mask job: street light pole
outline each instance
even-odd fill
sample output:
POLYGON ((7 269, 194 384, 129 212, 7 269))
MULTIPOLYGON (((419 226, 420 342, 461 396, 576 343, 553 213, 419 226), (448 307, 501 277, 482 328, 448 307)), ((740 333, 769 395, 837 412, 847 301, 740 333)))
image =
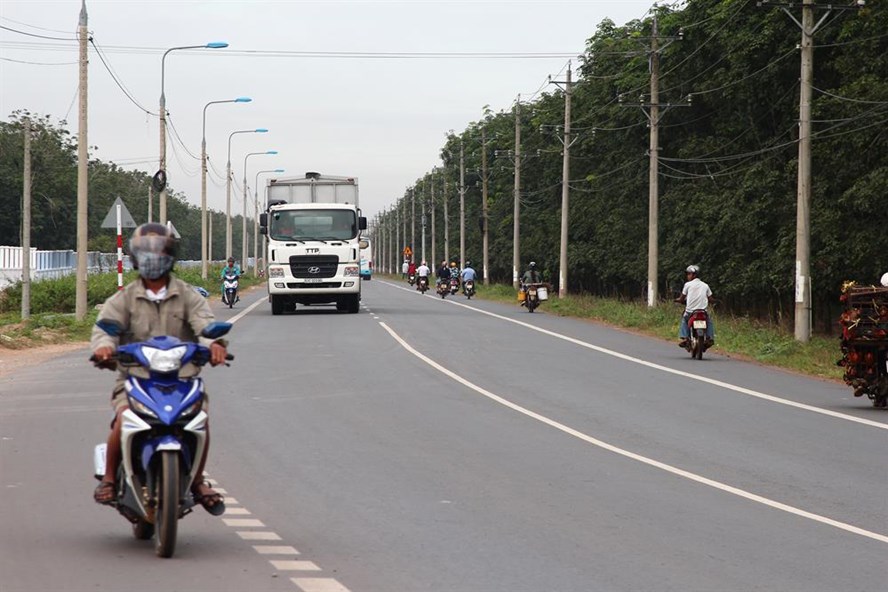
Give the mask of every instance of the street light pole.
POLYGON ((279 152, 273 150, 262 152, 254 152, 246 154, 244 159, 243 192, 243 206, 242 229, 242 252, 241 261, 244 269, 248 268, 247 232, 247 182, 247 161, 250 156, 265 154, 266 155, 275 155, 279 152))
POLYGON ((258 178, 260 174, 269 173, 282 173, 286 171, 284 169, 278 168, 279 169, 265 170, 261 170, 256 173, 254 184, 254 223, 253 244, 254 266, 254 277, 258 276, 258 217, 259 213, 258 204, 258 178))
MULTIPOLYGON (((167 49, 162 56, 161 83, 161 91, 159 105, 160 129, 160 171, 165 174, 166 170, 166 111, 165 88, 165 60, 167 55, 173 51, 177 50, 210 48, 211 49, 228 47, 228 43, 224 42, 213 42, 202 45, 180 46, 167 49)), ((159 220, 162 225, 167 223, 166 209, 167 190, 165 184, 160 193, 160 203, 159 220)))
POLYGON ((214 101, 209 102, 203 107, 202 130, 201 159, 201 276, 203 280, 207 279, 208 263, 208 245, 207 196, 207 163, 206 140, 206 113, 209 106, 214 104, 231 103, 240 103, 251 102, 252 99, 248 97, 239 97, 235 99, 214 101))
POLYGON ((263 127, 251 130, 238 130, 230 133, 228 141, 228 152, 226 170, 226 253, 225 255, 226 259, 232 256, 232 237, 231 214, 231 184, 232 180, 231 163, 231 141, 234 135, 246 133, 266 133, 269 131, 263 127))

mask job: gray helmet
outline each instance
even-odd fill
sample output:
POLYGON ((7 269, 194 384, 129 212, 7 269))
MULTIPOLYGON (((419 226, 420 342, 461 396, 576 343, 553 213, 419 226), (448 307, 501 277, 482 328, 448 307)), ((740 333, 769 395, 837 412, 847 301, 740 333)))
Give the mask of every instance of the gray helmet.
POLYGON ((529 267, 531 268, 535 268, 536 267, 536 263, 532 261, 529 263, 529 267))
POLYGON ((686 268, 686 273, 694 274, 695 276, 699 274, 699 267, 695 265, 691 265, 686 268))

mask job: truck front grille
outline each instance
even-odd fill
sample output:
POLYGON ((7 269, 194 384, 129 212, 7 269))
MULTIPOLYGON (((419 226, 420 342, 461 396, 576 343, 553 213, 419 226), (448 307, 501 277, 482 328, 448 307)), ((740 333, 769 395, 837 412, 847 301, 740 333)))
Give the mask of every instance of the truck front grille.
POLYGON ((315 278, 326 278, 335 276, 339 262, 338 256, 334 255, 303 255, 299 256, 291 256, 289 260, 291 271, 293 277, 302 279, 315 278))

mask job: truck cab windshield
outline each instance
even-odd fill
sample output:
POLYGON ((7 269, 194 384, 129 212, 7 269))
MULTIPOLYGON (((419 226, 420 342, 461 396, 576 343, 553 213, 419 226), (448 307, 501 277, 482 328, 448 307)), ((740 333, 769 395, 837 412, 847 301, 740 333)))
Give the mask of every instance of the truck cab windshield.
POLYGON ((291 240, 305 241, 314 240, 350 240, 356 238, 358 233, 355 212, 351 210, 337 210, 318 210, 280 211, 272 213, 270 222, 269 235, 272 240, 286 241, 291 240))

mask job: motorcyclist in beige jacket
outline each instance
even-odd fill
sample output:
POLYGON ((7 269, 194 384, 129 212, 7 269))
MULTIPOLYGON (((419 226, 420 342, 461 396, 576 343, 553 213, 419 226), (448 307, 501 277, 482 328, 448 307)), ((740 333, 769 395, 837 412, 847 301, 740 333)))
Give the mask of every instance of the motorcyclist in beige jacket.
MULTIPOLYGON (((118 336, 111 336, 97 325, 92 330, 91 345, 97 365, 114 365, 112 357, 119 345, 146 340, 154 336, 169 335, 185 341, 197 342, 210 348, 210 363, 214 366, 225 363, 227 352, 225 339, 212 340, 200 336, 201 331, 215 319, 206 300, 187 283, 171 274, 176 254, 176 241, 167 227, 156 223, 146 223, 135 229, 128 245, 134 268, 138 270, 140 277, 106 300, 99 315, 98 321, 111 321, 121 328, 118 336)), ((115 481, 121 458, 121 415, 129 406, 124 388, 125 374, 120 372, 113 390, 111 402, 116 414, 107 443, 105 475, 93 494, 95 501, 102 505, 115 501, 116 491, 115 481)), ((207 442, 192 488, 195 499, 211 514, 218 515, 224 512, 224 499, 203 478, 209 444, 209 427, 207 424, 207 442)), ((196 366, 182 371, 196 374, 199 370, 196 366)))

